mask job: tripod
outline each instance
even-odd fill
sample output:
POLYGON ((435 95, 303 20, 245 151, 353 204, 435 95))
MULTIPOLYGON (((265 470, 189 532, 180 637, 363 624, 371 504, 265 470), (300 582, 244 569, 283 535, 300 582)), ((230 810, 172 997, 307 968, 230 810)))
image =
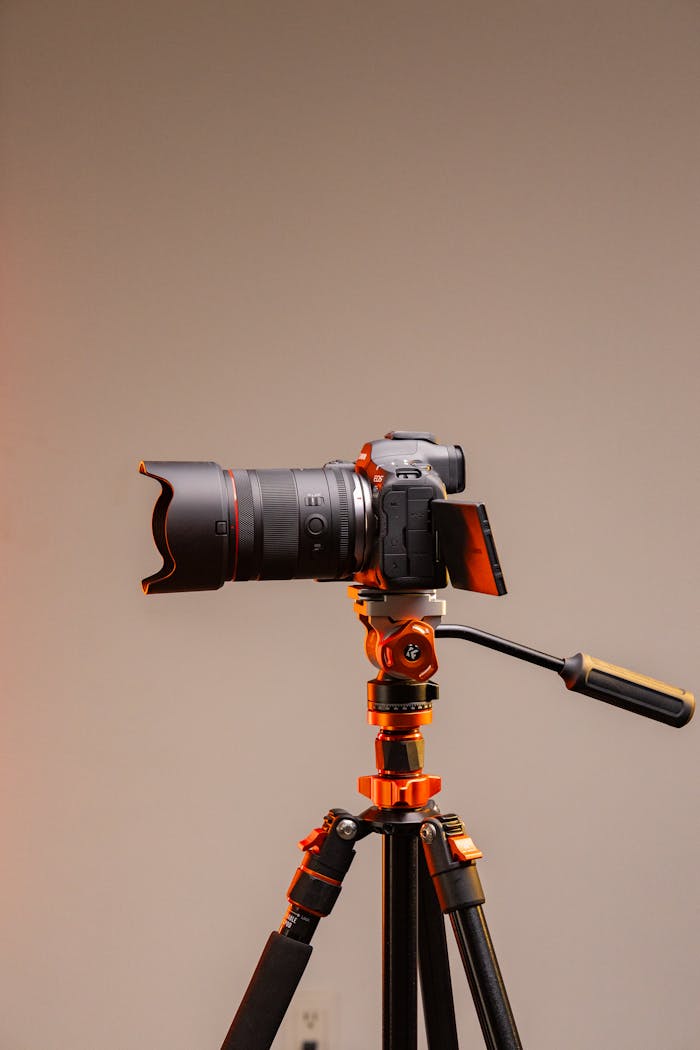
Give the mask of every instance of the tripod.
POLYGON ((380 674, 368 684, 368 722, 379 727, 375 750, 377 774, 359 777, 359 791, 371 799, 372 805, 358 816, 336 808, 299 844, 305 855, 287 892, 289 906, 278 932, 271 933, 221 1050, 269 1050, 311 955, 311 940, 320 920, 331 912, 355 854, 354 844, 374 832, 383 838, 383 1050, 416 1050, 419 976, 429 1050, 459 1050, 443 914, 449 915, 487 1050, 523 1050, 483 911, 485 898, 475 863, 482 856, 457 814, 441 814, 432 797, 440 790, 440 778, 423 773, 424 743, 420 728, 432 720, 432 702, 437 698, 435 636, 462 638, 558 672, 570 689, 679 728, 687 723, 695 710, 693 694, 581 654, 563 660, 469 627, 440 625, 446 606, 433 592, 396 593, 349 588, 357 614, 367 630, 366 653, 380 674))

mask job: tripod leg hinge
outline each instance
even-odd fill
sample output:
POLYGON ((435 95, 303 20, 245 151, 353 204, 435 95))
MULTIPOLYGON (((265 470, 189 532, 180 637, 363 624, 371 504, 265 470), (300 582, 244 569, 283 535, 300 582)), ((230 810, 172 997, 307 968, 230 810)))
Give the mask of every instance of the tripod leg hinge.
POLYGON ((299 844, 306 854, 301 865, 298 869, 286 894, 290 903, 316 916, 324 917, 330 913, 340 893, 342 880, 349 868, 355 855, 353 844, 357 837, 364 834, 358 819, 343 810, 332 810, 326 815, 322 828, 316 829, 299 844))
POLYGON ((453 814, 431 818, 423 823, 420 834, 428 869, 443 913, 453 912, 462 908, 482 905, 486 900, 475 863, 476 857, 483 855, 472 845, 471 851, 463 846, 454 849, 453 843, 471 842, 461 821, 453 814))
POLYGON ((365 836, 368 832, 362 826, 358 818, 343 809, 333 809, 326 814, 322 827, 314 829, 307 837, 298 843, 299 848, 307 854, 303 864, 318 872, 322 876, 340 881, 348 870, 354 857, 353 842, 365 836))

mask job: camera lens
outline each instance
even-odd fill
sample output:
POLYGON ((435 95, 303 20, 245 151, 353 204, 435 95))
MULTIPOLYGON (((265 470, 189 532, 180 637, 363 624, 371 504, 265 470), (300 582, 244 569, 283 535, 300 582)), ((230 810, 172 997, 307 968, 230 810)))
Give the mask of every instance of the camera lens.
POLYGON ((147 593, 216 589, 228 580, 312 578, 330 580, 347 578, 360 569, 371 550, 372 530, 371 487, 349 464, 330 464, 320 469, 224 470, 215 463, 181 462, 149 462, 140 464, 141 472, 161 482, 162 490, 153 511, 153 537, 163 558, 163 568, 142 582, 147 593))

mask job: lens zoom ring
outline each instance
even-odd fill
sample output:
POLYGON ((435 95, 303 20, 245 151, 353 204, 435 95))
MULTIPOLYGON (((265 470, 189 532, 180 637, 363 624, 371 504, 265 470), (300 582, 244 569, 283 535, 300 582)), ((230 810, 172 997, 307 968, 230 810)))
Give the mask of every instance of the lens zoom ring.
POLYGON ((294 577, 297 569, 299 542, 299 512, 297 490, 292 471, 284 468, 279 470, 261 470, 257 472, 262 495, 264 527, 263 540, 263 550, 261 579, 290 579, 294 577))

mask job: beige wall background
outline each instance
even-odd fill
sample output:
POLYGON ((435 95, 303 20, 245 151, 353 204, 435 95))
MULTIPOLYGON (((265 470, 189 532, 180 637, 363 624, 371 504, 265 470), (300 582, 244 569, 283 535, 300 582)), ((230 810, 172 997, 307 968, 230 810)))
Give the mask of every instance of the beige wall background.
MULTIPOLYGON (((424 428, 466 448, 471 495, 487 502, 510 592, 503 600, 449 592, 449 616, 563 656, 582 649, 697 691, 698 559, 698 96, 700 11, 692 2, 298 3, 6 2, 0 7, 2 102, 3 315, 2 416, 2 708, 0 736, 0 1050, 201 1050, 219 1046, 268 932, 279 924, 300 838, 335 804, 361 810, 355 777, 373 769, 373 731, 365 723, 366 659, 345 588, 304 582, 230 586, 217 593, 145 599, 138 582, 158 562, 149 531, 155 487, 136 473, 140 458, 209 459, 240 467, 309 466, 348 456, 390 428, 424 428)), ((474 647, 443 642, 437 719, 427 732, 427 770, 443 775, 442 807, 459 811, 482 850, 487 913, 525 1047, 541 1050, 694 1050, 698 1039, 698 725, 679 732, 566 693, 556 676, 474 647)), ((337 995, 334 1050, 380 1045, 380 843, 364 842, 334 914, 321 926, 303 987, 337 995)), ((455 969, 461 1027, 470 1046, 481 1045, 463 975, 455 969)))

